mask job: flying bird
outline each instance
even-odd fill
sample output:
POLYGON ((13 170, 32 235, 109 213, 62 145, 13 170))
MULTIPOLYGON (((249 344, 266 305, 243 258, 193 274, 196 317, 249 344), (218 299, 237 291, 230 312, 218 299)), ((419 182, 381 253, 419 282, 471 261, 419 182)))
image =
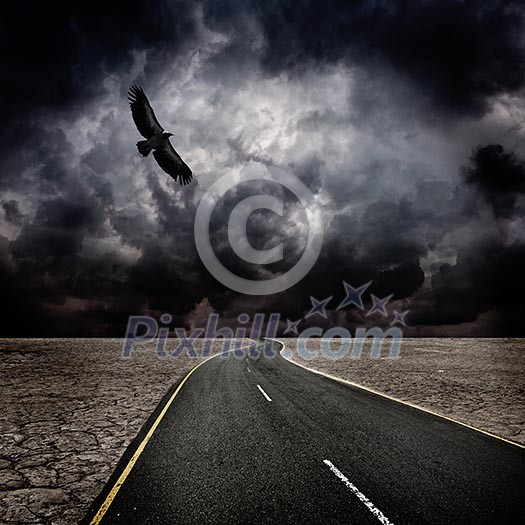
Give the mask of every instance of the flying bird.
POLYGON ((175 150, 169 141, 169 137, 174 135, 172 133, 166 132, 157 119, 155 114, 143 90, 140 86, 133 85, 129 90, 128 95, 133 119, 139 132, 146 140, 137 142, 138 151, 146 158, 152 150, 157 162, 162 169, 176 181, 178 180, 181 185, 187 185, 193 178, 192 171, 175 150))

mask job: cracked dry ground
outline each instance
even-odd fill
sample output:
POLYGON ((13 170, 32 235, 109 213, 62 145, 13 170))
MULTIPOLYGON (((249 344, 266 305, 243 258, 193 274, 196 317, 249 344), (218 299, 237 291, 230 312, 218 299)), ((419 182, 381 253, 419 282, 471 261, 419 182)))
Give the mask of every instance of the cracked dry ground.
MULTIPOLYGON (((0 524, 77 524, 102 488, 123 453, 168 389, 198 362, 185 356, 158 360, 154 352, 154 346, 142 345, 134 354, 132 359, 121 359, 123 341, 118 339, 17 340, 0 340, 0 365, 2 372, 0 379, 0 524)), ((169 340, 166 351, 176 347, 176 340, 169 340)), ((211 353, 220 352, 220 343, 215 343, 211 353)))
MULTIPOLYGON (((154 348, 143 346, 129 361, 121 358, 122 340, 94 339, 64 340, 0 340, 0 524, 77 524, 102 488, 124 451, 170 386, 196 364, 196 360, 185 357, 161 360, 155 357, 154 348)), ((345 359, 334 361, 319 358, 312 361, 300 361, 305 365, 373 388, 525 444, 525 340, 431 339, 404 340, 399 360, 370 360, 365 352, 360 360, 345 359)), ((310 340, 309 348, 319 348, 319 340, 310 340)), ((176 341, 170 340, 167 346, 174 348, 176 341)))

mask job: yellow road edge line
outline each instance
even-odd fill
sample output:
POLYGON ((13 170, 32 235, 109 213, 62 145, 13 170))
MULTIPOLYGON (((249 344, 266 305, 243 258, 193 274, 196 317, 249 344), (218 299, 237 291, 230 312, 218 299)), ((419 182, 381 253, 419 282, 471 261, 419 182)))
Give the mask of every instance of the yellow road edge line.
MULTIPOLYGON (((161 421, 173 402, 175 398, 187 380, 192 374, 196 370, 205 363, 214 358, 225 354, 223 352, 213 355, 198 364, 189 371, 170 398, 167 402, 135 452, 132 456, 121 474, 115 483, 97 512, 91 521, 89 525, 97 525, 100 523, 129 474, 161 421)), ((246 348, 245 346, 239 349, 230 350, 228 353, 246 348)))
POLYGON ((282 341, 275 339, 271 339, 280 343, 283 347, 280 352, 281 357, 293 364, 304 369, 316 374, 321 375, 338 382, 349 385, 393 401, 419 410, 449 421, 499 440, 515 446, 519 448, 525 449, 525 445, 505 438, 484 430, 465 423, 423 407, 391 396, 362 385, 307 367, 292 360, 282 355, 282 352, 286 346, 282 341))

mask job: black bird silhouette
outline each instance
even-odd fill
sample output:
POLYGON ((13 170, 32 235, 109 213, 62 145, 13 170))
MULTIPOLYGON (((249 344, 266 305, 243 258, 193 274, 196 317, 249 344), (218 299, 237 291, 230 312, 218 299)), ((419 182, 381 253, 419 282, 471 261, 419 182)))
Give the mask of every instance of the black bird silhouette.
POLYGON ((175 150, 169 141, 169 137, 174 135, 165 131, 158 121, 154 112, 143 90, 140 86, 133 85, 129 90, 128 95, 133 119, 139 132, 146 140, 137 142, 138 151, 146 158, 152 150, 155 158, 160 167, 176 181, 178 180, 181 185, 187 185, 193 178, 192 171, 175 150))

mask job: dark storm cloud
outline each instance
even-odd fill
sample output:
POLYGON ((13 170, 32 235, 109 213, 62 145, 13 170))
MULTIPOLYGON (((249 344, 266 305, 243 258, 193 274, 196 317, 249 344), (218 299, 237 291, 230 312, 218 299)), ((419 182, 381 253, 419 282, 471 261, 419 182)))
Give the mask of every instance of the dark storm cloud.
POLYGON ((276 163, 270 158, 266 156, 258 154, 250 153, 247 146, 241 134, 233 139, 229 139, 227 142, 228 145, 232 150, 235 154, 235 161, 243 163, 244 162, 259 162, 267 166, 272 166, 276 163))
POLYGON ((501 217, 508 217, 512 216, 517 197, 525 193, 525 162, 518 158, 511 152, 506 152, 501 145, 486 145, 476 149, 472 156, 471 166, 464 170, 464 175, 468 183, 476 186, 493 209, 496 216, 501 217))
POLYGON ((78 167, 74 161, 74 148, 61 129, 47 129, 40 125, 15 124, 12 128, 15 133, 8 138, 12 141, 24 136, 23 146, 14 148, 3 156, 1 165, 9 177, 2 177, 3 189, 24 193, 24 198, 30 203, 31 211, 23 216, 18 215, 16 225, 21 227, 18 233, 8 246, 9 257, 3 260, 1 273, 3 296, 2 318, 5 335, 73 335, 90 332, 94 327, 64 306, 71 297, 82 302, 119 293, 119 277, 113 268, 116 261, 108 257, 101 259, 86 259, 82 253, 87 239, 105 238, 108 215, 114 201, 112 185, 98 175, 78 167))
POLYGON ((294 230, 294 220, 306 221, 306 216, 297 209, 297 198, 288 190, 284 189, 281 185, 268 181, 251 181, 239 184, 233 189, 228 191, 215 207, 212 214, 210 223, 211 239, 212 246, 218 258, 224 266, 234 273, 248 279, 265 279, 286 271, 296 263, 305 247, 306 241, 305 235, 294 230), (271 195, 283 202, 283 217, 269 210, 255 210, 248 219, 246 233, 249 243, 258 250, 266 250, 282 242, 283 246, 283 261, 261 266, 248 263, 236 255, 230 245, 228 237, 228 221, 234 207, 243 200, 254 195, 271 195), (300 214, 298 218, 296 212, 300 214))
POLYGON ((412 2, 327 0, 321 3, 309 0, 305 2, 285 1, 263 2, 259 4, 261 20, 268 41, 265 62, 270 71, 305 67, 310 62, 334 62, 344 59, 353 64, 376 64, 378 68, 389 67, 407 77, 421 89, 421 95, 446 111, 457 112, 481 111, 485 109, 488 96, 518 89, 525 84, 525 61, 523 35, 524 23, 524 7, 522 1, 499 1, 491 2, 447 0, 412 2))
MULTIPOLYGON (((486 327, 488 334, 497 335, 502 332, 511 335, 522 335, 523 292, 525 288, 525 279, 522 269, 525 262, 525 244, 511 233, 512 223, 522 224, 525 215, 523 209, 515 206, 517 198, 524 192, 525 170, 523 161, 514 154, 505 152, 501 145, 487 145, 476 148, 471 158, 471 165, 461 170, 466 184, 475 188, 490 205, 497 219, 497 230, 492 233, 488 231, 479 239, 466 239, 463 245, 459 247, 455 263, 442 263, 432 276, 430 288, 416 295, 413 311, 409 317, 410 323, 424 325, 449 325, 472 322, 478 319, 482 313, 493 312, 492 325, 486 327)), ((466 209, 472 213, 474 207, 466 209)))
POLYGON ((38 265, 53 264, 64 257, 77 254, 82 247, 82 243, 87 233, 97 233, 101 227, 104 217, 104 212, 102 207, 96 205, 96 200, 89 199, 73 201, 60 198, 45 201, 38 209, 33 223, 24 225, 20 234, 12 246, 12 253, 17 260, 30 260, 38 265))
POLYGON ((5 50, 0 57, 0 66, 5 75, 0 90, 0 113, 5 118, 19 118, 28 111, 41 107, 63 110, 75 103, 99 93, 102 88, 100 80, 109 72, 130 68, 133 59, 132 52, 150 49, 154 51, 167 46, 174 50, 191 38, 194 26, 192 3, 184 0, 152 4, 146 0, 123 1, 118 0, 110 2, 35 2, 23 3, 9 0, 4 6, 0 34, 0 46, 5 50))
POLYGON ((10 51, 2 54, 0 65, 7 76, 0 89, 0 113, 6 118, 18 117, 38 107, 50 107, 59 110, 99 93, 103 88, 99 80, 109 73, 128 70, 132 65, 134 51, 148 51, 151 73, 168 57, 193 40, 196 32, 195 9, 202 6, 205 24, 229 33, 231 40, 221 59, 221 67, 237 68, 249 55, 245 43, 253 38, 254 27, 261 27, 265 37, 263 62, 270 72, 306 67, 310 64, 346 60, 353 64, 370 65, 377 68, 388 67, 404 75, 421 88, 425 98, 450 111, 478 111, 485 108, 487 97, 523 87, 525 79, 525 58, 523 52, 523 4, 519 1, 499 1, 493 2, 445 0, 414 3, 381 1, 348 2, 339 0, 295 2, 289 1, 240 2, 236 1, 194 3, 186 0, 157 2, 154 6, 146 0, 112 2, 54 3, 7 1, 0 33, 2 48, 10 51))
POLYGON ((524 313, 523 296, 516 292, 525 290, 525 279, 522 269, 525 262, 525 245, 519 244, 504 246, 494 239, 486 242, 481 246, 472 246, 460 251, 456 264, 443 264, 432 278, 432 291, 426 298, 414 303, 414 309, 409 318, 410 324, 433 325, 450 325, 475 321, 482 312, 492 311, 496 312, 496 321, 494 326, 486 328, 493 331, 491 335, 499 335, 503 326, 507 335, 519 335, 523 333, 523 318, 519 315, 524 313))
MULTIPOLYGON (((99 2, 59 6, 10 2, 5 9, 0 40, 7 51, 0 60, 6 79, 0 87, 0 107, 5 125, 0 134, 0 227, 0 279, 4 335, 122 335, 129 314, 170 312, 179 326, 202 300, 231 321, 241 312, 277 312, 296 320, 310 308, 309 296, 334 296, 331 309, 343 298, 342 280, 357 286, 373 279, 368 293, 413 302, 411 323, 425 327, 474 321, 487 311, 496 319, 494 333, 516 333, 520 302, 505 298, 524 285, 515 269, 524 262, 520 233, 523 161, 495 145, 478 149, 462 173, 472 147, 484 141, 469 136, 478 128, 494 142, 510 120, 502 109, 493 119, 504 124, 480 120, 494 110, 491 97, 512 93, 524 86, 523 19, 519 2, 426 1, 422 2, 284 2, 99 2), (228 290, 210 275, 197 254, 193 233, 196 206, 204 190, 228 170, 236 174, 243 166, 287 169, 309 186, 325 219, 325 242, 317 264, 299 284, 273 297, 247 297, 228 290), (174 143, 197 175, 195 183, 182 191, 148 159, 138 158, 133 144, 139 137, 132 125, 124 95, 131 81, 143 82, 163 125, 175 132, 174 143), (485 209, 483 198, 495 210, 498 222, 485 209), (446 114, 447 127, 438 125, 446 114)), ((213 212, 211 226, 217 257, 231 270, 247 277, 268 278, 290 269, 304 250, 306 218, 293 195, 265 183, 233 187, 213 212), (284 200, 285 216, 258 210, 248 220, 248 239, 259 250, 284 242, 285 261, 254 268, 238 258, 229 245, 226 226, 232 209, 242 198, 261 192, 284 200)), ((360 313, 330 312, 330 321, 356 325, 365 321, 360 313)), ((504 99, 510 113, 521 109, 504 99)))
POLYGON ((168 312, 180 315, 185 314, 192 309, 195 303, 203 299, 206 294, 221 288, 209 274, 202 264, 196 250, 193 229, 193 222, 196 210, 193 194, 196 186, 189 186, 188 191, 179 195, 181 199, 174 207, 175 190, 168 192, 159 184, 157 176, 149 174, 148 179, 151 188, 160 228, 156 237, 143 247, 143 255, 130 270, 128 284, 129 290, 143 295, 149 309, 168 312))
POLYGON ((404 218, 405 209, 413 204, 407 203, 374 202, 369 206, 358 220, 349 218, 346 214, 338 214, 326 230, 323 251, 318 261, 308 276, 291 291, 308 300, 309 293, 318 296, 336 295, 341 293, 343 279, 356 287, 368 281, 374 281, 369 291, 379 296, 394 294, 396 299, 403 299, 410 296, 420 288, 424 280, 424 274, 420 266, 420 258, 429 251, 425 239, 418 236, 416 222, 407 222, 404 218))
POLYGON ((2 205, 5 215, 7 221, 15 225, 19 225, 22 223, 23 215, 20 210, 18 204, 17 200, 10 200, 2 203, 2 205))
MULTIPOLYGON (((299 283, 284 292, 265 298, 263 303, 255 302, 257 311, 280 312, 282 316, 296 319, 303 316, 310 308, 310 294, 319 299, 334 296, 328 308, 333 311, 344 297, 343 280, 357 286, 369 281, 374 281, 364 298, 370 304, 370 292, 380 297, 393 294, 395 300, 402 300, 410 297, 420 289, 423 284, 425 276, 420 264, 421 258, 428 254, 435 237, 443 238, 445 225, 441 224, 442 214, 438 211, 430 212, 425 209, 427 222, 424 226, 418 219, 423 218, 421 208, 425 195, 431 194, 437 199, 436 184, 432 189, 423 184, 415 193, 398 202, 374 202, 364 209, 360 216, 351 217, 346 213, 337 213, 325 228, 323 249, 314 267, 299 283), (433 223, 436 231, 432 233, 428 231, 433 223)), ((305 239, 294 239, 285 225, 274 226, 292 244, 291 248, 298 258, 304 249, 305 239)), ((276 270, 286 271, 296 260, 287 256, 285 261, 276 265, 276 270)), ((442 207, 447 207, 454 198, 453 192, 443 193, 442 207)), ((230 312, 240 313, 247 306, 240 300, 235 309, 230 305, 230 312)), ((351 314, 341 313, 346 321, 356 325, 361 318, 354 319, 351 314)), ((263 238, 269 239, 263 225, 268 223, 269 216, 259 223, 263 238)), ((239 263, 231 269, 240 273, 244 267, 239 263)), ((225 264, 232 263, 232 259, 225 258, 225 251, 222 260, 225 264)), ((224 209, 223 214, 226 222, 230 212, 224 209)), ((458 216, 455 220, 460 223, 463 219, 458 216)), ((226 243, 219 243, 224 251, 226 243)))
POLYGON ((47 129, 40 123, 24 122, 18 122, 12 125, 4 127, 0 135, 1 142, 0 151, 0 182, 2 191, 9 189, 25 189, 29 185, 33 186, 37 184, 40 191, 44 193, 53 195, 63 188, 63 184, 72 179, 68 173, 70 169, 67 162, 73 152, 73 148, 62 129, 56 128, 51 130, 47 129), (36 170, 35 175, 26 173, 28 167, 36 170))
POLYGON ((324 170, 325 161, 316 155, 312 155, 299 162, 296 164, 292 164, 290 167, 294 173, 312 192, 316 193, 322 188, 322 174, 324 170))

